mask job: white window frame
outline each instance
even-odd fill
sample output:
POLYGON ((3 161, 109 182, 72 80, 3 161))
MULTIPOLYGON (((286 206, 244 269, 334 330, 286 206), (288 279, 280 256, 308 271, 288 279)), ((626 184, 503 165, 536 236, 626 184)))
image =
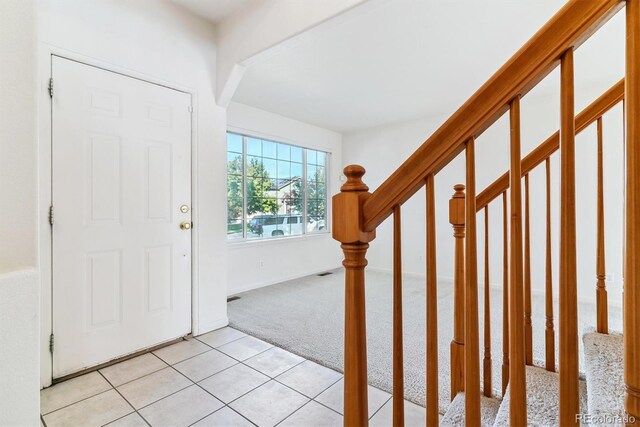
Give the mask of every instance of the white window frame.
MULTIPOLYGON (((301 145, 293 142, 257 134, 237 129, 229 129, 225 132, 226 156, 229 152, 226 135, 230 133, 242 137, 242 161, 243 165, 242 176, 243 198, 242 227, 242 237, 227 238, 227 244, 255 243, 272 240, 295 239, 319 235, 325 235, 330 233, 330 216, 331 202, 329 193, 330 189, 330 183, 329 181, 330 173, 331 152, 326 150, 326 148, 317 148, 301 145), (251 238, 247 237, 248 222, 247 215, 247 138, 252 138, 269 141, 278 144, 283 144, 302 149, 302 192, 303 200, 302 204, 303 208, 302 217, 303 225, 301 234, 293 235, 271 236, 266 236, 251 238), (325 225, 323 230, 307 231, 306 225, 307 223, 308 194, 307 187, 307 151, 309 150, 321 152, 325 154, 325 163, 324 167, 325 181, 325 225)), ((227 159, 226 178, 225 185, 228 185, 228 161, 227 159)), ((227 216, 225 226, 228 230, 229 219, 227 216)), ((228 204, 228 195, 226 201, 228 204)))

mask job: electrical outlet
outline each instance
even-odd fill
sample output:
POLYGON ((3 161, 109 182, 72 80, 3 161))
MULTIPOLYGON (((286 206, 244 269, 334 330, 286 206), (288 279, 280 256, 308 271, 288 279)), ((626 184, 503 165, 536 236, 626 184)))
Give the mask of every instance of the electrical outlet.
POLYGON ((260 268, 264 268, 264 261, 262 260, 259 261, 259 266, 260 268))
POLYGON ((424 255, 419 255, 418 258, 420 262, 423 262, 424 260, 424 255))

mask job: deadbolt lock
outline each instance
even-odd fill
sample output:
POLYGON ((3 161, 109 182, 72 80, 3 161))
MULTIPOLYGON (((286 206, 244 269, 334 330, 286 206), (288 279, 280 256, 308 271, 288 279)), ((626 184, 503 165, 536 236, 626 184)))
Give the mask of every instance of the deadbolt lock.
POLYGON ((185 204, 184 204, 180 206, 180 211, 183 213, 188 213, 189 211, 189 206, 185 204))
POLYGON ((193 227, 192 226, 191 222, 189 222, 185 221, 180 224, 180 228, 183 230, 189 230, 193 227))

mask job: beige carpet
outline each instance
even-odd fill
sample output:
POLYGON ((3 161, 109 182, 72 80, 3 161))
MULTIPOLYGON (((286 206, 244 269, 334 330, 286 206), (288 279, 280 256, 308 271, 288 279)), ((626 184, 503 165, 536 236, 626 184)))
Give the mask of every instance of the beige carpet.
MULTIPOLYGON (((310 276, 239 294, 241 298, 228 304, 230 322, 231 326, 302 356, 339 371, 343 370, 344 272, 340 269, 327 276, 310 276)), ((366 288, 367 316, 368 374, 370 384, 390 392, 392 388, 392 276, 388 273, 368 271, 366 288)), ((425 405, 425 292, 424 279, 405 277, 403 289, 404 320, 405 398, 421 405, 425 405)), ((449 374, 450 370, 449 346, 452 336, 453 308, 453 287, 451 282, 441 281, 438 286, 439 358, 439 387, 440 411, 444 413, 450 402, 449 374)), ((493 368, 492 377, 494 393, 499 396, 501 380, 502 346, 502 290, 494 289, 491 293, 492 344, 493 368)), ((544 359, 544 297, 533 295, 534 358, 539 365, 544 359)), ((590 304, 582 304, 579 309, 580 330, 595 324, 595 307, 590 304)), ((621 314, 619 309, 610 308, 610 329, 621 330, 621 314)), ((480 329, 480 360, 483 356, 483 333, 480 329)), ((482 322, 482 293, 480 293, 480 321, 482 322)), ((584 352, 580 349, 581 365, 584 352)))

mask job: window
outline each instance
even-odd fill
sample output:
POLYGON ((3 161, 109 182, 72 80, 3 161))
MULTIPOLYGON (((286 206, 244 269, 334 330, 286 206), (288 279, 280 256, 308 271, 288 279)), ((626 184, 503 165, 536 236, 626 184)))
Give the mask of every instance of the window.
POLYGON ((227 137, 227 201, 228 205, 227 224, 227 239, 256 239, 307 234, 327 231, 327 179, 328 153, 264 139, 228 132, 227 137))

